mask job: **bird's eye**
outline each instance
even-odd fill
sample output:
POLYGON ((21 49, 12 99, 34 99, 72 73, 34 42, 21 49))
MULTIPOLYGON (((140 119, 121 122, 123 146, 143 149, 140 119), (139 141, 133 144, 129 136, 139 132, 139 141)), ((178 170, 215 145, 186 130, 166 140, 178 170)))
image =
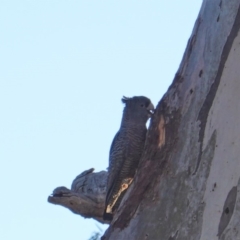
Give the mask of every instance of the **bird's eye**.
POLYGON ((144 104, 141 104, 141 107, 144 107, 144 104))

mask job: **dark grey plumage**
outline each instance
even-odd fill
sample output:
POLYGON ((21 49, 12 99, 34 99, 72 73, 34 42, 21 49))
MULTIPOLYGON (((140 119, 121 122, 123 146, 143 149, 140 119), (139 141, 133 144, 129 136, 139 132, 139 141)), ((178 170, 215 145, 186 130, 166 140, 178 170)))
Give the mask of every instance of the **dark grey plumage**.
POLYGON ((108 220, 112 218, 112 215, 114 211, 120 203, 123 194, 132 182, 135 173, 139 163, 139 161, 143 151, 147 130, 146 123, 155 108, 149 99, 143 96, 129 98, 123 97, 122 101, 125 105, 121 125, 119 130, 115 136, 112 143, 110 150, 109 161, 109 173, 108 178, 107 185, 106 208, 104 214, 104 219, 108 220))

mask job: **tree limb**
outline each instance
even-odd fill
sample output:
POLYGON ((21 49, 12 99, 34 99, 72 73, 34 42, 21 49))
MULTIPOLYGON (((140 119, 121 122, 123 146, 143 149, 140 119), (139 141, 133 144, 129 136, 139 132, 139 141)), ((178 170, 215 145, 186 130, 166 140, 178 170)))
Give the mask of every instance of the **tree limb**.
POLYGON ((73 182, 70 190, 65 187, 58 187, 54 189, 52 194, 48 198, 48 202, 53 204, 60 205, 67 208, 74 213, 80 215, 85 218, 92 218, 102 223, 109 223, 108 221, 104 221, 102 217, 105 205, 105 204, 107 173, 106 171, 103 171, 95 173, 93 168, 90 169, 83 172, 75 178, 73 182))

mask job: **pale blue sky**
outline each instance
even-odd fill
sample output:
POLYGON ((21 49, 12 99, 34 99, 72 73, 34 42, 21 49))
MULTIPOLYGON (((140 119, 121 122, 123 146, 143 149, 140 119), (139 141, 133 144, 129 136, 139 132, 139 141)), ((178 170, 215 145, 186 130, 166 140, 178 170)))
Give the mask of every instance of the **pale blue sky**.
MULTIPOLYGON (((5 240, 61 240, 72 239, 87 240, 93 232, 98 230, 95 220, 86 220, 64 208, 47 203, 47 198, 55 187, 62 186, 70 187, 72 180, 81 172, 92 167, 99 171, 107 168, 108 154, 111 142, 120 125, 123 106, 120 101, 122 96, 146 95, 156 105, 172 81, 177 70, 201 5, 201 0, 164 1, 150 0, 118 0, 97 0, 74 1, 66 0, 27 0, 0 0, 0 134, 1 188, 0 239, 5 240)), ((105 226, 98 224, 104 230, 105 226)))

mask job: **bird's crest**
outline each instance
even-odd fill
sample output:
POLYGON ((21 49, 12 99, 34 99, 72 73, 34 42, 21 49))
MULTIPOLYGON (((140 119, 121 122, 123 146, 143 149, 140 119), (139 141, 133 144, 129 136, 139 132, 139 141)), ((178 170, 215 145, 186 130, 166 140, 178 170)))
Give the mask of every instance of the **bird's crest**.
POLYGON ((130 99, 131 98, 127 97, 123 96, 122 101, 125 105, 130 99))

